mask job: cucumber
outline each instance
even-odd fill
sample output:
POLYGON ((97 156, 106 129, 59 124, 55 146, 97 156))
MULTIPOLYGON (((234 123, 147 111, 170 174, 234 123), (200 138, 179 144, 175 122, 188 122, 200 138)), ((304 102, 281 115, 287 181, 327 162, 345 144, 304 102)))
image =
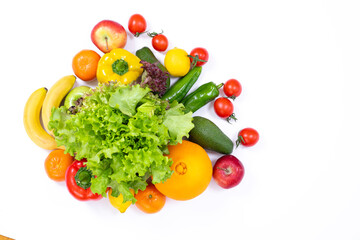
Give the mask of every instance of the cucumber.
POLYGON ((200 145, 202 147, 206 149, 214 151, 219 153, 228 154, 232 153, 234 145, 233 141, 222 132, 218 126, 208 119, 200 116, 194 116, 193 119, 194 128, 190 131, 189 136, 189 140, 200 145))
POLYGON ((202 69, 201 65, 200 67, 195 67, 190 70, 187 74, 176 81, 168 90, 162 97, 162 100, 166 100, 170 102, 170 103, 174 101, 181 102, 181 101, 186 95, 198 79, 201 73, 202 69))
MULTIPOLYGON (((136 56, 140 58, 140 59, 149 63, 156 64, 158 68, 164 72, 168 72, 164 65, 160 63, 160 62, 155 56, 151 50, 147 47, 144 47, 136 51, 136 56)), ((169 88, 170 84, 170 75, 167 79, 166 83, 166 87, 169 88)))

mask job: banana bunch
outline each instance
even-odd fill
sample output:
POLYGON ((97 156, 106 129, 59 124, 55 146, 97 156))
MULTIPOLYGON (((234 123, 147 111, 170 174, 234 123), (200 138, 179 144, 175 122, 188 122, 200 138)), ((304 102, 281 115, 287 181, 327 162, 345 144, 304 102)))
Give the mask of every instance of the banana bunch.
POLYGON ((31 140, 40 147, 44 149, 51 150, 58 148, 64 148, 62 147, 58 147, 55 139, 52 134, 48 129, 48 124, 50 120, 51 110, 54 107, 59 107, 63 99, 66 95, 72 88, 75 82, 76 78, 74 75, 69 75, 64 77, 59 80, 48 90, 46 88, 42 88, 38 89, 32 93, 26 103, 24 110, 23 122, 26 131, 31 140), (44 128, 42 125, 43 122, 44 128))

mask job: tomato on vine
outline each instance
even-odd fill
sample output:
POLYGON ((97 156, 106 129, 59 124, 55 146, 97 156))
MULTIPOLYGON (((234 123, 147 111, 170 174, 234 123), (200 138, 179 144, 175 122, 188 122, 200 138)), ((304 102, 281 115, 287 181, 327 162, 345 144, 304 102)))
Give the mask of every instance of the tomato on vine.
POLYGON ((237 148, 240 144, 244 146, 249 147, 254 145, 258 142, 259 138, 259 134, 255 129, 251 128, 244 128, 239 132, 237 142, 236 140, 236 144, 237 148))
POLYGON ((155 33, 157 32, 149 33, 148 32, 148 36, 152 37, 152 45, 154 49, 160 52, 166 51, 166 50, 168 47, 168 40, 166 36, 162 34, 163 32, 163 31, 160 33, 155 33))
POLYGON ((235 116, 234 112, 233 114, 234 108, 234 107, 232 103, 229 99, 224 97, 219 97, 221 98, 217 98, 214 103, 214 108, 215 112, 219 117, 224 118, 229 122, 232 119, 236 121, 237 119, 235 116))
POLYGON ((196 47, 198 48, 195 48, 191 51, 189 56, 190 58, 191 63, 195 66, 202 66, 207 62, 209 58, 209 54, 207 50, 206 49, 201 47, 196 47))
POLYGON ((223 90, 226 96, 231 98, 234 99, 240 95, 242 91, 242 87, 239 81, 235 79, 231 79, 227 81, 226 81, 223 87, 223 90))
POLYGON ((147 24, 145 19, 142 15, 138 14, 135 14, 131 16, 128 23, 128 28, 131 33, 136 37, 138 37, 140 34, 145 32, 146 30, 147 24))

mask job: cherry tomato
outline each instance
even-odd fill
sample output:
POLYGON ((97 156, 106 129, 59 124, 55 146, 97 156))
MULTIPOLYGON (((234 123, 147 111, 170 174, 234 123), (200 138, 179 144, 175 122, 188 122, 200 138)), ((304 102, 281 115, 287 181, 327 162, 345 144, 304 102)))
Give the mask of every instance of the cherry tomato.
POLYGON ((150 183, 146 188, 144 191, 139 190, 135 197, 137 200, 135 204, 140 210, 146 213, 155 213, 161 210, 165 204, 166 200, 166 198, 154 185, 150 183))
POLYGON ((242 91, 242 87, 239 81, 235 79, 231 79, 225 82, 223 89, 225 94, 225 95, 234 99, 240 95, 242 91))
POLYGON ((239 146, 240 144, 244 146, 249 147, 254 145, 258 142, 259 138, 259 134, 255 129, 251 128, 244 128, 239 132, 237 142, 236 140, 236 145, 239 146))
POLYGON ((168 40, 166 36, 162 34, 156 34, 152 39, 152 45, 154 49, 160 52, 165 51, 167 49, 168 45, 168 40))
POLYGON ((196 57, 197 56, 196 66, 201 66, 205 64, 208 61, 209 57, 208 51, 204 48, 198 47, 196 48, 194 48, 190 53, 191 58, 190 56, 190 60, 192 63, 196 57))
POLYGON ((142 33, 146 31, 147 24, 145 19, 142 15, 138 14, 135 14, 131 16, 128 23, 128 28, 131 33, 136 37, 137 37, 142 33))
POLYGON ((237 120, 234 115, 233 110, 234 112, 234 108, 232 102, 228 99, 224 97, 219 97, 221 98, 216 99, 214 103, 214 108, 215 112, 218 116, 222 118, 226 118, 229 121, 231 119, 237 120))

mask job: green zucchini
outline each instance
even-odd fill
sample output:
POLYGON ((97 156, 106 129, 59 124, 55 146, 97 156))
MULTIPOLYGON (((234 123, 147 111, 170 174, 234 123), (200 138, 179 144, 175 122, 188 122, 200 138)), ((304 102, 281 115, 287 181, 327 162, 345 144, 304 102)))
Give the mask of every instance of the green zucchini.
POLYGON ((209 150, 224 154, 231 154, 233 150, 234 146, 233 141, 222 132, 218 126, 208 119, 203 117, 195 116, 193 119, 194 128, 190 131, 189 136, 189 140, 200 145, 202 147, 209 150))

